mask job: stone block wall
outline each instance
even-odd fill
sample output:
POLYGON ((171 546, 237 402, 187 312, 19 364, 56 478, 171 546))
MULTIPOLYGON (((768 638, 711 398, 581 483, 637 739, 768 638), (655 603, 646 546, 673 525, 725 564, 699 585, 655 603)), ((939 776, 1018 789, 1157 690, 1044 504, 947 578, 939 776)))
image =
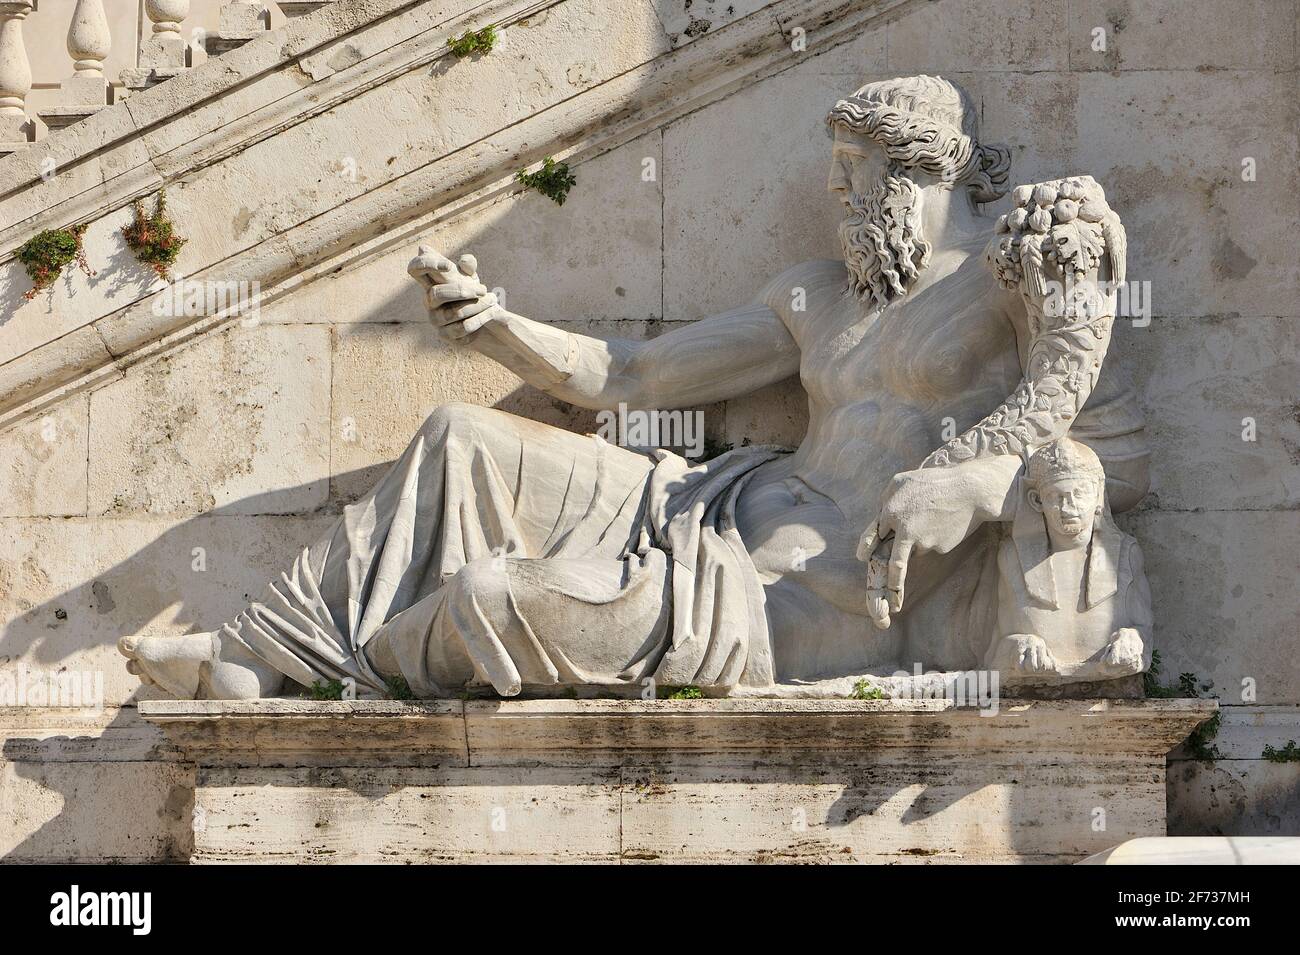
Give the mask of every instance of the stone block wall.
MULTIPOLYGON (((1296 396, 1300 271, 1294 236, 1300 213, 1297 0, 1151 0, 941 0, 913 7, 846 45, 791 55, 790 67, 574 168, 578 183, 563 207, 535 194, 507 195, 422 237, 445 252, 474 251, 487 284, 505 288, 511 310, 594 334, 642 337, 741 303, 785 264, 837 253, 838 210, 825 191, 829 142, 822 120, 830 103, 869 79, 936 71, 964 85, 980 106, 984 138, 1012 145, 1014 183, 1088 172, 1102 183, 1130 233, 1130 278, 1150 283, 1151 323, 1119 323, 1111 352, 1138 381, 1153 446, 1152 493, 1124 522, 1145 548, 1166 680, 1188 672, 1226 707, 1213 765, 1179 756, 1169 775, 1170 829, 1181 833, 1300 833, 1300 764, 1263 761, 1263 747, 1300 739, 1296 540, 1300 540, 1300 405, 1296 396)), ((414 243, 320 278, 243 325, 204 338, 59 404, 0 435, 0 668, 103 673, 107 708, 97 729, 53 710, 0 711, 0 859, 183 857, 184 780, 132 712, 144 696, 112 646, 123 633, 207 630, 227 618, 376 478, 431 409, 450 399, 497 407, 562 427, 592 431, 594 416, 537 393, 491 361, 438 343, 405 267, 414 243)), ((795 443, 807 417, 794 380, 704 412, 711 440, 795 443)), ((172 186, 182 234, 258 217, 253 180, 226 194, 202 177, 172 186)), ((91 253, 120 255, 114 230, 102 230, 91 253)), ((291 161, 259 175, 293 176, 291 161)), ((346 129, 328 147, 346 153, 346 129)))

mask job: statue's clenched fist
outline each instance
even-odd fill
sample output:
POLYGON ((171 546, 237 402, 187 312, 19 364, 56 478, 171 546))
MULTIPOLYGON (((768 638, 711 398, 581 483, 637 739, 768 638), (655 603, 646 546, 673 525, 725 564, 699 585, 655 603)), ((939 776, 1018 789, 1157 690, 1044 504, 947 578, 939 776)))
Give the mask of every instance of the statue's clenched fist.
POLYGON ((445 341, 462 341, 504 313, 497 298, 478 278, 476 258, 470 254, 462 255, 456 264, 429 246, 420 246, 417 255, 408 265, 408 273, 423 286, 430 317, 445 341))

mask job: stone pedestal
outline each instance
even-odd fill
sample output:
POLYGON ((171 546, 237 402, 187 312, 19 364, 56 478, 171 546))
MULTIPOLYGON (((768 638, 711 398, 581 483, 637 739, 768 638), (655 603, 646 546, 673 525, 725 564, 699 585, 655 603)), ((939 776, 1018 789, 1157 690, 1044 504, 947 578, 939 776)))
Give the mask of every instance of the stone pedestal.
POLYGON ((1165 754, 1216 708, 1212 701, 1005 701, 992 716, 939 701, 706 700, 688 701, 556 700, 425 703, 275 700, 247 703, 161 701, 140 704, 141 716, 160 725, 196 768, 193 862, 669 861, 970 862, 1074 862, 1133 838, 1165 834, 1165 754))

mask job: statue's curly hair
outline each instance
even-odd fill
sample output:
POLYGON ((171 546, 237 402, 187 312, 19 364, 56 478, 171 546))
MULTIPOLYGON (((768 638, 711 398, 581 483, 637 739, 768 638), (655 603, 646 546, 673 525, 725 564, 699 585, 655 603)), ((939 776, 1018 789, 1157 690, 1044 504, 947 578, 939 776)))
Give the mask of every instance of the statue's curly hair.
POLYGON ((1005 195, 1010 166, 1010 151, 1004 145, 979 143, 977 136, 977 119, 969 97, 960 87, 943 78, 921 75, 871 83, 836 104, 827 116, 827 123, 870 137, 883 148, 890 161, 905 169, 919 169, 944 181, 965 185, 975 203, 989 203, 1005 195))

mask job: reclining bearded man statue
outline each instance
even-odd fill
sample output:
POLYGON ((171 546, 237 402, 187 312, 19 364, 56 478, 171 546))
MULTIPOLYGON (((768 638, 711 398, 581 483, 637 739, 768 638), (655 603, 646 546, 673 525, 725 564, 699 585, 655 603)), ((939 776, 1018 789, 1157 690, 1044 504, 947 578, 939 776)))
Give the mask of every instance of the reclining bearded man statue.
MULTIPOLYGON (((410 268, 444 337, 488 355, 549 395, 585 408, 683 409, 735 398, 798 373, 808 394, 810 422, 797 450, 744 446, 695 467, 667 450, 644 454, 488 409, 457 404, 437 408, 384 478, 247 608, 216 632, 179 637, 131 636, 120 642, 132 672, 180 697, 253 698, 280 694, 293 683, 353 679, 360 695, 379 695, 399 676, 422 698, 485 684, 508 696, 532 687, 642 682, 727 688, 891 671, 915 663, 936 670, 974 669, 989 650, 997 615, 997 521, 1008 519, 1023 455, 1068 433, 1091 447, 1105 466, 1110 507, 1126 510, 1146 492, 1146 455, 1141 414, 1114 369, 1100 376, 1110 320, 1043 362, 1037 346, 1048 292, 995 282, 980 254, 991 235, 1011 235, 976 210, 1006 193, 1008 151, 979 142, 975 109, 962 89, 941 78, 919 76, 872 83, 833 106, 830 190, 844 205, 843 260, 800 263, 770 278, 749 303, 642 342, 594 339, 507 312, 479 279, 472 255, 453 262, 424 247, 410 268)), ((1052 191, 1062 211, 1084 199, 1079 182, 1052 191)))

